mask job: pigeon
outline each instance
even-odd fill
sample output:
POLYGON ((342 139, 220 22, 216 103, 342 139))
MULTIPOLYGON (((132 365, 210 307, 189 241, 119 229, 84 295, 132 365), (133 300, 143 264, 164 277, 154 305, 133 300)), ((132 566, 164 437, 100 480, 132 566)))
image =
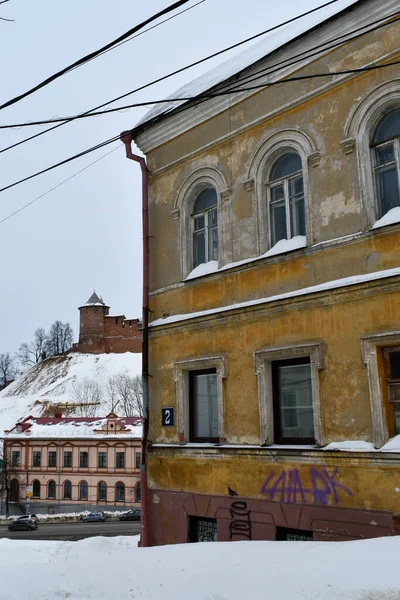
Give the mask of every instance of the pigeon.
POLYGON ((228 485, 228 492, 231 497, 238 496, 238 494, 235 490, 231 489, 228 485))

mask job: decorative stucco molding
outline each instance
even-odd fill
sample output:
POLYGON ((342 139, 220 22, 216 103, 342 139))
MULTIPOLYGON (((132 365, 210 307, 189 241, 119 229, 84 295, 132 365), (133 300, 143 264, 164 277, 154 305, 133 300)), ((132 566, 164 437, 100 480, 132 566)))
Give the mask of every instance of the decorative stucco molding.
POLYGON ((400 344, 400 331, 396 331, 365 336, 361 341, 362 359, 366 366, 368 378, 372 421, 374 446, 378 448, 382 447, 389 439, 389 434, 387 424, 387 417, 384 403, 379 370, 379 353, 383 347, 400 344))
POLYGON ((171 214, 174 221, 175 221, 179 220, 180 216, 180 210, 178 209, 174 209, 176 210, 171 211, 171 214))
POLYGON ((316 151, 309 155, 308 158, 309 165, 314 168, 318 167, 320 164, 322 155, 321 152, 316 151))
POLYGON ((243 184, 246 190, 246 191, 250 192, 253 191, 255 182, 254 183, 254 179, 247 179, 243 184))
POLYGON ((211 356, 197 357, 175 362, 175 377, 176 387, 178 432, 180 444, 189 442, 189 372, 192 371, 215 368, 217 376, 217 388, 218 434, 221 444, 225 439, 224 414, 223 387, 223 380, 226 376, 226 357, 223 355, 211 356))
POLYGON ((345 155, 349 155, 353 153, 356 147, 356 142, 354 138, 349 138, 342 140, 340 143, 341 148, 345 155))
POLYGON ((320 404, 319 381, 318 371, 323 368, 323 343, 318 341, 291 346, 262 348, 254 353, 255 373, 257 377, 258 385, 259 408, 260 416, 260 445, 270 445, 274 443, 274 416, 273 411, 272 362, 278 360, 284 360, 310 356, 312 389, 314 422, 314 433, 317 446, 323 446, 324 442, 322 429, 320 404))

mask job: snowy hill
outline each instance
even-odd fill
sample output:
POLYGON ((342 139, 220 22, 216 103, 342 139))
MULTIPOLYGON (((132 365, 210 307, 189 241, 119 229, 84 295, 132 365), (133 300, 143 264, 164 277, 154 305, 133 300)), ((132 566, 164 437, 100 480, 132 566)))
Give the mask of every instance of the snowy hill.
MULTIPOLYGON (((16 421, 29 415, 39 416, 43 414, 50 404, 77 402, 76 389, 86 381, 94 381, 101 386, 105 386, 110 377, 123 373, 133 376, 141 374, 141 354, 128 353, 121 354, 94 354, 72 353, 66 356, 50 358, 37 364, 32 367, 6 388, 0 392, 0 437, 4 430, 10 428, 15 425, 16 421)), ((103 417, 107 407, 103 401, 96 412, 103 417)))

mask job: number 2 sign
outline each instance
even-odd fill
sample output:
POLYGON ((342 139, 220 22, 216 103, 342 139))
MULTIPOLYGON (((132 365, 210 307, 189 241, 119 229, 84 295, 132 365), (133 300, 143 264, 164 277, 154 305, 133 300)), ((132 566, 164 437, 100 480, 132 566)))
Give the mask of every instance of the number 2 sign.
POLYGON ((163 406, 162 411, 162 427, 170 427, 174 426, 174 408, 172 407, 164 408, 163 406))

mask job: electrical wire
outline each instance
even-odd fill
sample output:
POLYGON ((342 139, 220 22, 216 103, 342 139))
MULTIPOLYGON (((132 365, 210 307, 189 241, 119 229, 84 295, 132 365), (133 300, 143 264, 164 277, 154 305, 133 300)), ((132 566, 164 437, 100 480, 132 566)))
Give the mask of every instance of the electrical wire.
POLYGON ((0 110, 15 104, 25 98, 36 92, 72 70, 90 61, 133 35, 133 34, 142 29, 148 24, 156 20, 162 16, 171 12, 190 1, 191 0, 176 0, 175 2, 163 9, 129 30, 111 42, 97 50, 83 57, 47 78, 32 88, 0 105, 0 110))
POLYGON ((22 211, 38 201, 56 189, 60 187, 81 173, 85 171, 100 161, 114 152, 120 148, 118 146, 100 157, 94 161, 73 174, 50 189, 40 195, 21 207, 0 220, 0 225, 22 211))
MULTIPOLYGON (((331 0, 324 4, 290 19, 241 41, 189 64, 143 85, 102 104, 80 114, 87 114, 105 107, 126 97, 172 77, 209 60, 238 47, 246 43, 254 40, 266 34, 276 30, 326 7, 338 1, 339 0, 331 0)), ((75 119, 70 119, 56 125, 0 150, 0 154, 43 135, 70 122, 75 119)))

